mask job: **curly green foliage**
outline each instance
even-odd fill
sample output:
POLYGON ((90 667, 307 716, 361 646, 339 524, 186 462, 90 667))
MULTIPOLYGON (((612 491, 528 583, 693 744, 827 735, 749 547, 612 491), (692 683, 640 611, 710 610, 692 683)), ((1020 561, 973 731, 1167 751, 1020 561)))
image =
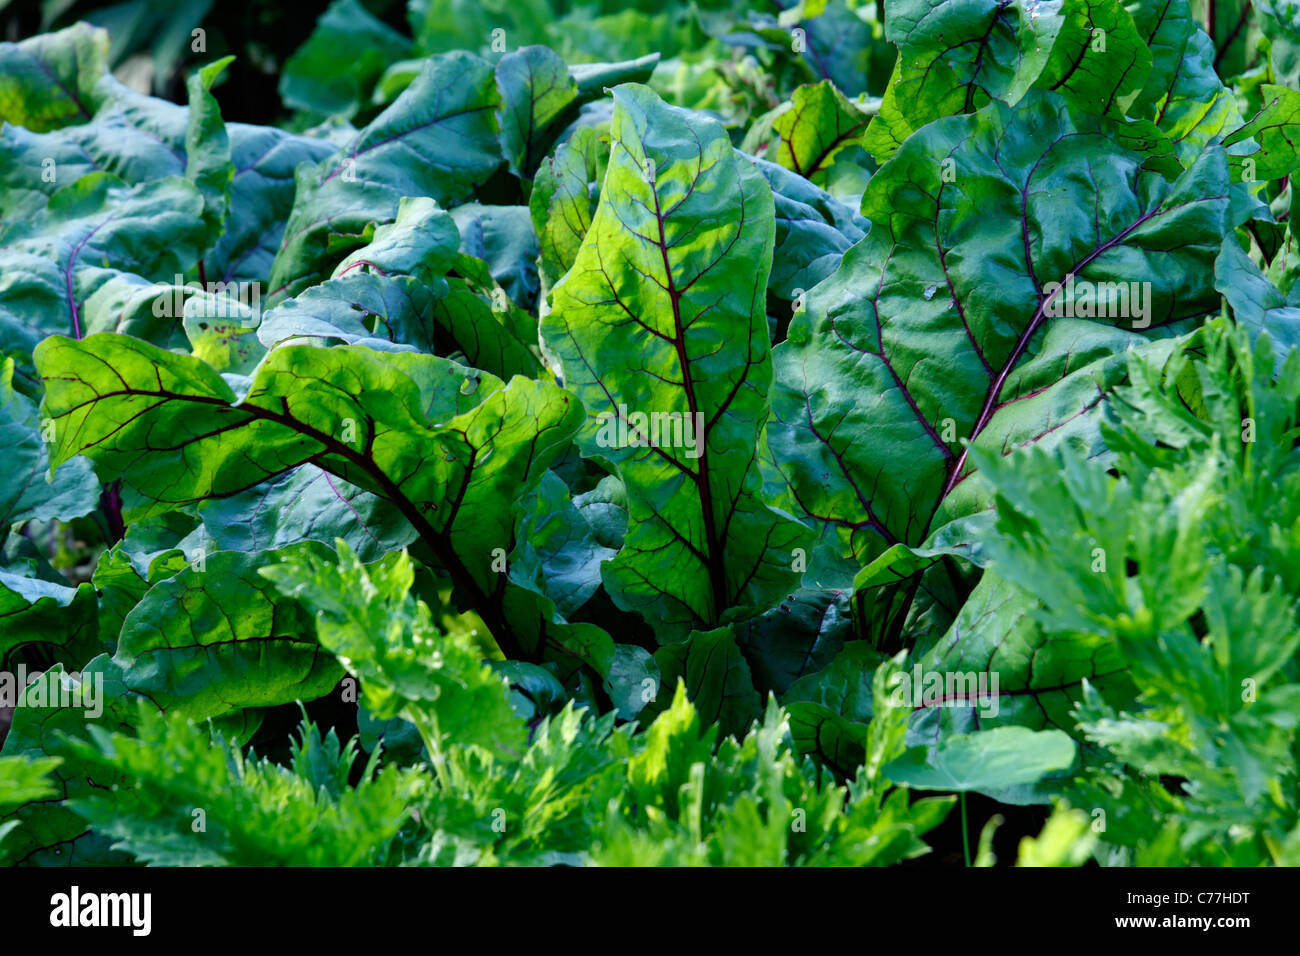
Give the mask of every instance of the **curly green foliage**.
POLYGON ((318 632, 361 683, 368 706, 380 717, 400 715, 421 730, 437 781, 420 813, 426 842, 411 845, 421 863, 629 862, 743 864, 826 863, 886 864, 927 851, 919 836, 940 822, 951 805, 949 797, 910 803, 905 789, 890 789, 882 765, 903 753, 907 712, 889 703, 884 667, 876 679, 878 719, 868 734, 868 761, 846 789, 794 749, 788 717, 774 701, 746 736, 718 741, 718 727, 704 723, 679 682, 670 705, 639 735, 628 724, 615 730, 613 714, 598 718, 568 705, 529 732, 524 717, 511 711, 508 683, 483 664, 468 635, 439 634, 430 624, 428 609, 408 595, 412 573, 404 554, 363 567, 342 547, 342 572, 301 555, 264 569, 263 574, 318 611, 318 632))
POLYGON ((1098 754, 1064 791, 1070 802, 1104 820, 1102 840, 1137 865, 1294 865, 1300 848, 1300 802, 1296 798, 1300 655, 1300 459, 1297 455, 1300 355, 1293 351, 1274 377, 1274 349, 1265 334, 1252 345, 1246 332, 1215 322, 1162 368, 1134 354, 1130 373, 1133 384, 1119 390, 1105 431, 1117 476, 1095 465, 1038 453, 1001 461, 981 456, 997 492, 998 528, 988 546, 996 573, 1032 591, 1042 603, 1036 625, 1049 632, 1091 632, 1112 644, 1135 692, 1116 698, 1088 685, 1073 714, 1075 730, 1098 754))
POLYGON ((592 857, 600 865, 886 866, 929 851, 920 836, 941 822, 953 804, 951 796, 910 801, 906 788, 891 788, 881 765, 904 751, 906 709, 889 705, 886 687, 887 668, 881 667, 876 679, 878 718, 869 731, 868 761, 846 787, 835 783, 831 773, 795 752, 788 714, 770 697, 764 715, 740 741, 731 736, 716 745, 717 728, 703 723, 680 683, 672 704, 646 731, 644 747, 629 761, 629 800, 611 807, 592 857))
POLYGON ((943 820, 952 798, 911 801, 905 788, 891 788, 882 765, 903 753, 907 710, 889 703, 883 667, 874 684, 878 717, 867 738, 868 760, 846 788, 794 749, 787 716, 774 700, 744 738, 718 741, 717 726, 706 725, 679 682, 670 705, 643 733, 570 704, 533 726, 511 706, 510 684, 483 661, 468 635, 439 634, 431 625, 428 607, 410 597, 410 562, 403 553, 364 568, 343 548, 349 593, 338 574, 304 552, 264 569, 264 575, 316 610, 320 636, 359 681, 369 710, 379 718, 403 717, 420 729, 432 767, 380 767, 376 749, 355 781, 356 741, 343 745, 307 720, 286 767, 246 756, 230 740, 178 715, 162 715, 142 704, 132 732, 88 728, 89 741, 69 739, 68 751, 87 772, 135 785, 93 789, 70 804, 98 833, 141 861, 159 864, 376 864, 477 865, 558 863, 887 864, 928 851, 920 836, 943 820))
POLYGON ((141 703, 135 735, 113 734, 90 726, 91 741, 74 746, 73 752, 90 767, 123 774, 132 783, 70 802, 95 830, 116 840, 115 846, 152 865, 246 865, 348 866, 392 863, 391 844, 428 781, 415 770, 379 767, 378 749, 367 760, 355 785, 348 782, 358 755, 356 741, 341 745, 334 731, 324 736, 312 721, 304 721, 288 767, 246 756, 237 745, 178 715, 165 716, 141 703))

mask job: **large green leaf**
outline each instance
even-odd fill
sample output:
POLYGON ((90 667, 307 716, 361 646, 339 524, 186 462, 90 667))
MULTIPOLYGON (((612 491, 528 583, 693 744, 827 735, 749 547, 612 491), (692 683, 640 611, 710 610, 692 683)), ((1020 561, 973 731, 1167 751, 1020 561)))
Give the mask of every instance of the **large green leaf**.
POLYGON ((567 486, 554 472, 548 472, 534 490, 520 502, 521 522, 517 535, 518 541, 510 562, 512 574, 516 580, 526 577, 531 578, 534 587, 552 599, 561 615, 572 617, 592 596, 600 585, 600 563, 615 557, 615 550, 600 544, 583 514, 572 504, 567 486))
POLYGON ((214 238, 222 232, 229 209, 230 190, 234 177, 230 139, 217 102, 210 90, 234 58, 233 54, 199 69, 187 79, 187 89, 190 102, 185 142, 186 176, 198 188, 204 199, 205 207, 204 217, 210 228, 210 237, 214 238))
MULTIPOLYGON (((737 645, 731 627, 724 627, 705 632, 694 631, 685 642, 662 647, 656 652, 655 659, 658 664, 664 687, 675 686, 681 681, 689 698, 707 724, 717 726, 720 734, 740 737, 762 711, 762 700, 754 687, 748 666, 737 645)), ((657 713, 667 709, 672 701, 661 699, 651 704, 648 710, 657 713)))
POLYGON ((542 295, 546 295, 550 289, 573 265, 597 207, 599 189, 609 157, 608 138, 592 127, 580 127, 553 155, 543 160, 538 170, 530 200, 530 210, 540 246, 539 269, 542 295))
POLYGON ((36 403, 14 390, 14 364, 12 359, 0 361, 0 446, 6 450, 5 470, 0 480, 0 537, 15 523, 33 519, 67 521, 86 514, 95 508, 98 499, 99 487, 88 459, 75 459, 64 464, 55 482, 50 475, 48 447, 44 438, 54 436, 43 430, 36 403))
POLYGON ((1227 241, 1215 265, 1216 288, 1223 294, 1236 320, 1255 337, 1266 330, 1276 350, 1276 362, 1279 367, 1291 350, 1300 347, 1300 286, 1293 285, 1290 294, 1283 295, 1262 273, 1259 268, 1235 241, 1227 241))
POLYGON ((961 791, 997 789, 1033 783, 1052 772, 1067 769, 1075 759, 1075 743, 1062 731, 1052 730, 1035 732, 1019 727, 1006 727, 975 734, 950 737, 942 742, 934 752, 927 752, 925 748, 913 748, 887 765, 885 772, 893 782, 914 788, 961 791))
POLYGON ((99 108, 87 121, 40 133, 17 125, 6 125, 0 132, 0 156, 5 161, 0 168, 0 210, 8 218, 42 209, 56 190, 96 171, 109 172, 131 185, 185 173, 186 110, 173 104, 140 95, 105 75, 96 86, 99 108))
POLYGON ((1134 4, 1132 11, 1135 24, 1152 52, 1152 74, 1130 106, 1130 115, 1153 120, 1177 147, 1180 160, 1186 165, 1205 144, 1240 126, 1242 121, 1232 91, 1225 87, 1215 70, 1216 49, 1214 43, 1193 18, 1188 0, 1161 0, 1161 2, 1134 4))
MULTIPOLYGON (((122 670, 123 683, 164 709, 203 719, 246 707, 268 706, 318 698, 330 690, 344 671, 316 640, 311 619, 299 606, 276 593, 258 574, 260 568, 284 555, 219 551, 204 555, 174 577, 154 585, 125 617, 114 661, 122 670)), ((323 551, 323 545, 298 546, 297 550, 323 551)))
POLYGON ((222 282, 267 282, 295 197, 295 170, 300 164, 319 162, 334 150, 326 140, 288 134, 275 128, 232 123, 226 126, 230 137, 234 175, 230 195, 230 207, 225 230, 204 259, 209 279, 222 282))
POLYGON ((899 58, 878 118, 872 122, 865 141, 868 148, 881 162, 891 156, 910 134, 929 122, 943 116, 974 111, 994 99, 1013 105, 1030 89, 1048 63, 1056 39, 1065 23, 1064 0, 987 0, 965 3, 954 0, 891 0, 886 5, 886 36, 899 47, 899 58))
POLYGON ((44 209, 28 221, 11 223, 0 235, 0 269, 6 275, 0 293, 0 330, 7 351, 56 332, 69 333, 79 337, 90 330, 80 315, 87 299, 114 279, 130 274, 139 277, 141 282, 168 281, 187 271, 201 253, 205 240, 202 197, 192 184, 180 178, 168 178, 129 188, 107 173, 92 173, 59 190, 44 209))
POLYGON ((1235 124, 1236 106, 1215 72, 1215 46, 1193 20, 1187 0, 1158 0, 1125 4, 1119 0, 1030 0, 1002 3, 991 0, 974 4, 949 0, 890 0, 887 32, 899 47, 899 62, 864 141, 868 149, 883 162, 916 130, 941 116, 972 112, 993 99, 1014 107, 1031 87, 1056 92, 1082 111, 1112 116, 1121 122, 1133 145, 1159 158, 1175 153, 1184 166, 1194 160, 1198 149, 1235 124))
POLYGON ((34 645, 58 658, 68 658, 80 663, 88 654, 98 650, 95 590, 88 582, 74 587, 28 549, 7 544, 0 569, 0 660, 5 660, 15 648, 34 645))
POLYGON ((763 446, 771 372, 769 339, 764 308, 766 281, 775 237, 771 190, 755 167, 735 153, 722 127, 663 104, 648 88, 628 84, 615 90, 614 147, 597 211, 571 270, 551 292, 552 311, 542 320, 545 344, 557 358, 565 383, 587 406, 587 421, 578 438, 584 454, 605 458, 616 466, 628 491, 629 525, 622 550, 605 568, 604 583, 618 606, 639 611, 670 637, 763 610, 793 580, 792 553, 804 534, 793 521, 763 504, 757 452, 763 446))
MULTIPOLYGON (((770 433, 773 458, 794 503, 822 523, 815 563, 832 574, 836 558, 855 568, 893 543, 919 544, 933 528, 939 507, 969 476, 964 440, 1004 449, 1039 440, 1087 442, 1089 414, 1124 368, 1114 357, 1132 344, 1167 335, 1178 321, 1218 310, 1212 267, 1230 220, 1228 166, 1222 150, 1210 149, 1174 184, 1142 168, 1143 157, 1116 144, 1108 120, 1074 111, 1055 94, 1034 92, 1013 110, 998 102, 973 115, 944 119, 917 133, 872 180, 862 203, 873 230, 847 254, 838 273, 815 290, 776 354, 777 376, 770 433), (1104 319, 1052 316, 1071 304, 1084 315, 1082 292, 1100 289, 1108 306, 1104 319), (1120 315, 1119 289, 1142 293, 1120 315)), ((977 500, 944 513, 948 520, 984 506, 977 500)))
POLYGON ((847 590, 817 587, 808 579, 804 585, 781 598, 780 602, 759 616, 733 624, 737 641, 753 673, 755 686, 764 694, 771 692, 781 695, 801 679, 830 665, 853 632, 847 590))
POLYGON ((294 166, 306 160, 318 161, 335 151, 326 141, 288 134, 275 128, 223 123, 208 87, 221 67, 217 63, 191 78, 189 93, 190 109, 137 93, 106 74, 94 86, 97 108, 88 121, 41 133, 10 125, 0 130, 0 217, 18 219, 37 213, 57 190, 92 172, 109 172, 131 186, 190 173, 211 205, 230 193, 224 227, 204 256, 208 277, 215 281, 252 280, 265 281, 294 197, 294 166))
POLYGON ((794 92, 789 109, 774 119, 773 128, 780 138, 774 161, 819 185, 825 185, 827 171, 842 151, 860 140, 871 117, 858 105, 849 100, 827 80, 819 84, 800 87, 794 92))
POLYGON ((34 37, 19 43, 0 43, 0 121, 41 132, 90 119, 97 107, 94 85, 105 72, 109 38, 107 33, 82 22, 61 31, 34 37))
POLYGON ((1286 20, 1288 16, 1269 0, 1214 0, 1213 5, 1206 0, 1194 0, 1190 5, 1192 18, 1209 33, 1216 49, 1216 72, 1226 80, 1235 83, 1245 79, 1241 74, 1258 75, 1257 67, 1269 58, 1267 49, 1260 49, 1260 40, 1267 34, 1277 35, 1273 28, 1286 20))
POLYGON ((1036 83, 1038 87, 1059 93, 1081 108, 1098 113, 1121 113, 1130 98, 1142 90, 1151 73, 1153 54, 1134 21, 1134 17, 1119 0, 1066 0, 1061 8, 1064 15, 1060 30, 1052 47, 1052 55, 1036 83))
POLYGON ((1294 172, 1300 165, 1300 155, 1295 144, 1300 137, 1300 93, 1281 86, 1265 84, 1260 87, 1265 106, 1246 124, 1221 140, 1225 147, 1253 138, 1258 140, 1260 148, 1250 155, 1248 169, 1254 174, 1248 178, 1260 180, 1280 179, 1294 172))
POLYGON ((206 500, 197 510, 214 545, 221 550, 256 552, 279 550, 308 539, 330 545, 342 537, 364 560, 371 561, 413 543, 417 533, 390 501, 334 476, 315 465, 306 464, 233 496, 206 500))
POLYGON ((270 351, 242 401, 211 367, 192 357, 171 354, 126 336, 98 335, 79 341, 54 336, 38 347, 37 362, 46 384, 45 412, 59 423, 56 462, 82 452, 122 477, 124 513, 130 522, 204 499, 236 494, 309 461, 391 502, 430 546, 471 605, 480 612, 499 641, 510 642, 494 565, 497 551, 510 552, 515 517, 508 506, 537 481, 580 423, 581 411, 571 395, 553 385, 516 378, 509 384, 442 358, 411 352, 379 353, 357 347, 285 346, 270 351))
POLYGON ((528 207, 520 206, 484 205, 477 203, 467 203, 454 208, 452 215, 460 234, 460 250, 464 255, 478 260, 487 266, 488 273, 512 301, 529 308, 535 305, 539 285, 537 273, 538 241, 528 207))
MULTIPOLYGON (((754 157, 745 157, 753 161, 772 188, 775 209, 776 231, 771 273, 768 282, 769 293, 792 303, 836 269, 844 252, 864 235, 867 224, 856 211, 807 179, 777 163, 754 157)), ((581 127, 541 165, 529 204, 541 246, 539 265, 543 295, 571 268, 594 215, 609 156, 608 134, 589 127, 581 127)))
POLYGON ((863 641, 852 641, 842 645, 842 649, 827 666, 794 682, 783 695, 782 702, 791 715, 792 727, 798 747, 845 776, 852 776, 854 768, 865 761, 868 726, 873 718, 873 683, 878 669, 882 671, 886 659, 863 641))
POLYGON ((393 222, 377 227, 369 242, 344 258, 335 269, 333 278, 342 278, 356 270, 368 269, 380 275, 407 275, 420 278, 432 293, 445 293, 445 275, 456 267, 460 234, 454 219, 431 198, 402 198, 393 222))
POLYGON ((579 90, 564 61, 549 48, 542 46, 525 46, 505 55, 497 64, 494 75, 502 98, 498 116, 502 149, 512 172, 523 178, 531 178, 554 136, 578 101, 579 90))
MULTIPOLYGON (((433 295, 427 283, 411 276, 386 276, 352 270, 348 275, 314 285, 267 311, 257 330, 258 339, 268 348, 285 341, 317 340, 326 344, 343 343, 361 345, 380 351, 412 350, 433 353, 438 351, 439 328, 435 320, 433 295)), ((434 279, 442 284, 446 290, 446 281, 434 279)))
MULTIPOLYGON (((917 644, 913 657, 920 682, 920 697, 910 730, 911 739, 932 743, 952 733, 1007 726, 1072 728, 1070 712, 1086 680, 1122 700, 1131 694, 1131 682, 1113 641, 1093 633, 1045 633, 1036 620, 1037 603, 1031 594, 1000 577, 994 570, 986 572, 946 632, 936 632, 917 644), (946 693, 950 681, 967 696, 956 700, 929 700, 924 693, 926 674, 939 675, 946 693)), ((1091 549, 1081 553, 1091 560, 1091 549)))
POLYGON ((783 696, 783 703, 788 706, 799 701, 821 705, 851 720, 866 725, 873 717, 873 674, 886 658, 863 641, 853 641, 846 644, 830 665, 813 674, 796 681, 783 696))
MULTIPOLYGON (((148 591, 150 584, 148 568, 142 575, 132 563, 124 540, 100 554, 91 578, 98 600, 98 627, 107 651, 116 651, 116 642, 120 634, 123 620, 148 591)), ((162 580, 175 570, 168 568, 166 572, 160 568, 155 580, 162 580)), ((188 556, 175 555, 176 564, 180 565, 182 560, 188 560, 188 556)))
POLYGON ((470 54, 453 53, 433 57, 424 63, 419 75, 400 97, 342 149, 313 168, 298 170, 298 192, 270 278, 272 300, 294 295, 329 276, 339 258, 368 241, 368 226, 394 220, 402 197, 427 195, 445 206, 463 200, 501 165, 495 114, 500 101, 490 64, 470 54))
POLYGON ((755 163, 771 185, 775 206, 776 234, 772 268, 768 283, 769 293, 792 303, 795 308, 803 308, 802 296, 837 269, 845 252, 865 234, 868 224, 856 211, 802 177, 774 163, 759 159, 755 163))

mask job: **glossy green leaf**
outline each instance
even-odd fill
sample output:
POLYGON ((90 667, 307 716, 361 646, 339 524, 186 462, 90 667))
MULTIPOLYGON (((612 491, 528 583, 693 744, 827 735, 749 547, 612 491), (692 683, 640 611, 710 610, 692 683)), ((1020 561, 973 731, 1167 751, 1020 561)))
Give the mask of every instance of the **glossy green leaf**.
POLYGON ((68 806, 66 801, 128 780, 124 771, 114 768, 93 769, 70 752, 67 737, 85 735, 91 723, 107 731, 128 730, 137 718, 136 697, 122 685, 120 671, 105 654, 90 661, 75 674, 59 664, 49 670, 40 685, 44 698, 37 698, 37 685, 28 688, 3 744, 3 755, 40 759, 58 756, 63 762, 51 774, 56 799, 30 802, 7 812, 7 819, 19 825, 5 840, 10 862, 22 865, 71 866, 122 864, 130 858, 109 848, 113 841, 89 832, 85 820, 68 806), (54 701, 49 690, 58 687, 59 701, 54 701))
POLYGON ((1278 179, 1290 174, 1300 167, 1300 158, 1296 144, 1300 137, 1300 93, 1281 86, 1264 84, 1260 89, 1265 101, 1264 108, 1246 124, 1222 140, 1225 147, 1250 139, 1259 141, 1259 149, 1246 158, 1251 162, 1243 168, 1254 173, 1248 178, 1262 180, 1278 179))
POLYGON ((789 110, 779 115, 772 125, 781 139, 774 161, 815 183, 824 185, 826 172, 841 151, 860 140, 871 117, 846 97, 827 80, 818 84, 801 87, 794 92, 789 110))
POLYGON ((1100 114, 1120 113, 1131 99, 1143 89, 1151 73, 1153 54, 1129 10, 1118 0, 1067 0, 1062 6, 1063 20, 1052 48, 1052 55, 1035 85, 1061 94, 1083 109, 1100 114))
POLYGON ((114 661, 122 670, 123 684, 166 710, 203 720, 236 709, 316 699, 329 691, 342 675, 342 669, 315 639, 310 618, 293 602, 282 599, 259 577, 258 570, 283 556, 265 553, 217 552, 201 556, 176 576, 153 586, 125 617, 114 661))
POLYGON ((485 206, 475 203, 466 203, 451 211, 461 238, 460 252, 484 263, 493 279, 512 301, 531 308, 535 304, 539 286, 537 273, 538 241, 527 206, 485 206))
POLYGON ((754 687, 749 668, 736 645, 735 636, 730 628, 720 628, 707 632, 694 631, 685 642, 661 647, 655 655, 665 687, 675 685, 680 677, 692 703, 707 723, 717 725, 721 734, 740 736, 761 711, 761 699, 754 687))
POLYGON ((59 656, 79 657, 87 647, 92 647, 97 633, 97 626, 94 589, 88 584, 73 587, 55 573, 42 574, 37 561, 7 560, 0 570, 0 658, 5 660, 15 648, 36 645, 59 656))
MULTIPOLYGON (((1221 150, 1209 150, 1173 185, 1111 139, 1109 121, 1073 111, 1054 94, 1032 93, 1014 110, 995 102, 977 114, 938 121, 916 135, 872 180, 863 202, 873 230, 846 255, 838 273, 816 289, 776 353, 777 383, 772 403, 777 421, 769 426, 773 462, 785 481, 792 504, 821 522, 824 547, 815 553, 827 573, 834 573, 833 551, 855 568, 895 543, 918 544, 935 528, 935 513, 969 476, 964 440, 1004 449, 1045 439, 1088 447, 1087 416, 1123 371, 1122 351, 1180 321, 1218 309, 1211 273, 1230 215, 1228 165, 1221 150), (1098 318, 1097 289, 1106 314, 1098 318)), ((944 511, 946 521, 982 507, 978 499, 944 511)))
POLYGON ((600 563, 615 556, 615 550, 599 544, 585 518, 570 502, 568 490, 563 481, 552 472, 548 472, 537 486, 520 504, 523 520, 519 529, 519 542, 510 563, 515 576, 527 575, 554 601, 560 613, 570 617, 592 596, 600 585, 600 563))
POLYGON ((55 336, 42 344, 36 357, 47 386, 45 412, 59 422, 58 460, 82 452, 123 475, 123 497, 128 520, 137 520, 207 498, 237 494, 300 464, 313 463, 392 502, 438 555, 455 582, 503 642, 511 637, 494 593, 493 551, 509 548, 514 521, 511 511, 498 505, 498 495, 514 500, 536 481, 579 424, 580 411, 570 395, 555 386, 516 378, 509 384, 444 359, 410 352, 379 353, 356 347, 287 346, 270 351, 242 402, 212 368, 196 359, 170 354, 128 337, 105 335, 77 341, 55 336), (174 450, 166 467, 146 453, 155 448, 154 434, 166 434, 174 450), (91 365, 79 359, 91 354, 100 358, 91 365))
POLYGON ((1033 85, 1047 65, 1065 21, 1063 0, 1003 2, 984 0, 972 5, 946 0, 891 0, 886 7, 886 36, 899 46, 899 60, 878 119, 872 121, 865 145, 880 162, 890 157, 911 133, 939 117, 978 110, 992 99, 1015 105, 1033 85))
POLYGON ((45 439, 53 437, 52 429, 44 428, 36 403, 14 390, 14 361, 8 358, 0 363, 0 447, 6 448, 7 458, 4 474, 0 479, 0 529, 6 531, 16 523, 33 519, 66 521, 87 514, 97 505, 100 486, 87 459, 72 459, 59 468, 56 481, 51 474, 48 446, 45 439))
POLYGON ((1046 774, 1066 769, 1075 761, 1075 745, 1065 733, 1053 730, 1035 732, 1019 727, 1005 727, 974 734, 949 737, 941 743, 932 755, 923 748, 914 748, 884 767, 886 773, 894 782, 915 788, 960 791, 982 790, 1035 782, 1046 774))
POLYGON ((421 278, 434 294, 444 288, 443 277, 455 268, 460 235, 453 217, 430 198, 402 198, 393 222, 377 227, 370 241, 343 259, 333 273, 333 278, 341 278, 358 269, 368 269, 380 275, 407 275, 421 278))
POLYGON ((1139 31, 1148 36, 1154 64, 1152 78, 1132 106, 1135 115, 1149 117, 1177 146, 1180 160, 1186 165, 1204 145, 1241 126, 1243 121, 1232 93, 1213 70, 1216 56, 1215 44, 1200 28, 1191 14, 1187 0, 1170 0, 1166 3, 1139 6, 1134 15, 1139 31))
POLYGON ((1300 291, 1291 286, 1295 295, 1281 293, 1260 271, 1258 267, 1235 242, 1226 242, 1216 264, 1216 286, 1232 309, 1237 322, 1249 330, 1254 338, 1266 330, 1275 348, 1279 367, 1292 348, 1300 347, 1300 291))
POLYGON ((363 561, 372 561, 412 543, 417 534, 395 506, 381 497, 334 476, 315 465, 306 464, 233 496, 206 500, 197 510, 217 549, 250 552, 276 551, 309 539, 332 546, 335 540, 343 537, 363 561))
POLYGON ((88 297, 117 275, 131 273, 147 280, 167 280, 188 270, 198 257, 205 239, 202 221, 203 200, 197 190, 185 180, 168 178, 129 188, 106 173, 88 175, 56 192, 45 209, 28 221, 11 223, 1 234, 0 268, 6 273, 8 289, 0 300, 0 326, 7 342, 33 341, 58 331, 79 337, 91 330, 80 319, 88 297))
POLYGON ((199 69, 186 81, 190 104, 185 145, 187 178, 194 183, 204 197, 205 216, 214 236, 220 233, 229 208, 229 190, 234 177, 229 137, 216 100, 210 90, 235 57, 228 56, 199 69))
POLYGON ((97 106, 95 84, 106 71, 109 38, 106 32, 82 22, 62 31, 39 36, 17 43, 0 43, 0 120, 40 132, 87 120, 93 115, 97 106))
POLYGON ((498 117, 502 150, 513 173, 522 178, 531 178, 565 116, 578 102, 578 87, 563 60, 549 48, 541 46, 524 46, 502 57, 495 67, 496 81, 502 97, 498 117))
POLYGON ((543 295, 573 266, 596 209, 600 186, 608 160, 609 150, 607 138, 591 127, 580 127, 553 155, 543 160, 538 170, 530 200, 530 211, 539 240, 540 251, 539 268, 541 287, 543 295))
POLYGON ((761 174, 734 152, 722 129, 664 105, 646 88, 628 84, 615 93, 614 148, 598 209, 573 267, 551 293, 552 310, 543 320, 543 340, 559 361, 565 383, 587 406, 587 421, 578 438, 584 453, 615 462, 628 492, 629 525, 622 551, 605 569, 604 581, 616 604, 639 612, 677 633, 754 613, 791 580, 791 550, 802 539, 802 528, 762 503, 757 453, 763 442, 771 368, 763 303, 774 232, 771 192, 761 174), (692 188, 707 173, 710 189, 692 188), (730 351, 743 343, 743 360, 730 351))
POLYGON ((792 303, 793 311, 804 308, 804 295, 837 269, 845 252, 865 235, 869 225, 856 211, 800 176, 776 164, 760 159, 755 163, 772 188, 774 202, 776 230, 772 269, 768 282, 769 292, 792 303))

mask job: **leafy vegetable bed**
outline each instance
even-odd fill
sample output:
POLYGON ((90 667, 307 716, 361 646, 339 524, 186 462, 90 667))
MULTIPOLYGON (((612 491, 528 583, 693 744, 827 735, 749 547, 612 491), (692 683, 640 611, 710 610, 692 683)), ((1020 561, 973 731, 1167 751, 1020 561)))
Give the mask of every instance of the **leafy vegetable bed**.
POLYGON ((1270 0, 884 0, 805 0, 798 7, 524 2, 499 13, 449 0, 411 2, 408 36, 352 0, 338 0, 282 68, 280 125, 237 123, 220 91, 234 58, 206 56, 204 28, 192 31, 183 106, 134 90, 109 71, 127 54, 85 22, 0 46, 0 427, 0 703, 11 722, 0 752, 0 860, 30 864, 902 864, 937 848, 941 862, 1071 865, 1297 864, 1300 596, 1300 285, 1290 177, 1300 166, 1300 7, 1270 0))

